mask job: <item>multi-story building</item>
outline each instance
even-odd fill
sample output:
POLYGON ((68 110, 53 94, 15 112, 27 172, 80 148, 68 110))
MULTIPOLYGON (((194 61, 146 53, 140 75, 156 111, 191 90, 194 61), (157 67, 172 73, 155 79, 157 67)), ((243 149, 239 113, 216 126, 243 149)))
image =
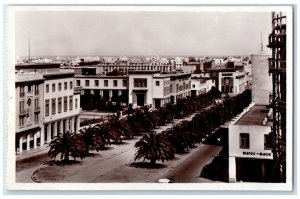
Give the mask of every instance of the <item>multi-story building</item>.
POLYGON ((92 68, 90 67, 88 71, 87 68, 81 68, 82 72, 77 73, 75 82, 76 86, 82 88, 81 95, 81 99, 82 103, 80 106, 85 109, 89 109, 88 104, 91 103, 91 107, 95 107, 97 103, 100 99, 106 102, 120 102, 125 105, 128 105, 128 76, 111 76, 96 74, 96 67, 92 68))
POLYGON ((159 71, 155 71, 129 70, 128 73, 128 83, 129 97, 129 101, 133 106, 134 107, 148 105, 152 105, 153 99, 153 90, 154 92, 153 83, 153 78, 154 74, 159 74, 160 72, 159 71))
POLYGON ((79 129, 80 119, 79 121, 80 107, 80 92, 74 91, 74 72, 62 72, 58 71, 56 72, 48 73, 42 75, 45 79, 44 84, 44 128, 45 140, 48 144, 52 139, 53 137, 60 133, 68 131, 77 132, 79 129))
POLYGON ((16 74, 15 88, 16 98, 16 149, 17 153, 21 153, 24 149, 29 150, 32 148, 36 148, 44 145, 43 133, 43 93, 44 85, 43 87, 44 79, 41 74, 16 74))
POLYGON ((171 94, 170 102, 172 103, 176 103, 177 100, 180 99, 184 98, 188 96, 191 96, 191 73, 177 73, 175 74, 170 74, 170 96, 171 94))
POLYGON ((191 94, 192 96, 196 96, 200 94, 208 92, 212 87, 213 85, 215 88, 215 79, 212 78, 207 76, 197 76, 193 75, 191 78, 191 94))
POLYGON ((281 12, 272 12, 272 31, 269 35, 269 40, 268 47, 272 49, 272 55, 269 59, 269 72, 272 76, 272 89, 271 102, 270 104, 273 109, 273 129, 272 129, 276 145, 274 147, 275 152, 274 157, 278 163, 276 166, 276 170, 278 171, 278 181, 282 182, 286 181, 286 120, 286 92, 287 88, 286 83, 286 70, 287 66, 286 61, 286 35, 287 17, 285 13, 281 12))
POLYGON ((153 80, 152 84, 153 92, 153 101, 152 103, 154 108, 159 108, 170 102, 170 95, 171 97, 170 89, 171 91, 170 85, 171 81, 170 76, 166 75, 158 74, 157 75, 153 75, 153 80))
POLYGON ((16 65, 16 118, 16 151, 21 152, 26 148, 27 150, 38 147, 50 142, 53 137, 68 130, 77 132, 79 130, 80 94, 75 88, 74 79, 74 72, 66 72, 60 71, 60 64, 25 64, 21 65, 16 65))
POLYGON ((191 95, 191 73, 161 73, 161 71, 131 70, 128 71, 128 75, 120 75, 112 76, 97 74, 97 67, 85 68, 81 68, 81 74, 77 70, 76 75, 76 86, 81 87, 82 88, 81 97, 92 101, 92 107, 96 108, 97 101, 102 100, 105 102, 121 102, 125 105, 131 103, 134 107, 148 105, 158 108, 169 102, 175 103, 176 99, 185 97, 191 95))
POLYGON ((271 123, 267 121, 271 115, 271 110, 267 109, 266 106, 258 105, 254 102, 234 121, 229 125, 229 134, 228 139, 229 145, 229 182, 245 181, 250 182, 267 182, 271 180, 272 176, 272 163, 273 157, 270 132, 271 134, 271 123))
POLYGON ((248 78, 247 77, 247 73, 245 72, 236 71, 236 69, 228 68, 226 69, 209 69, 208 71, 212 72, 211 73, 211 78, 215 78, 217 88, 223 93, 239 93, 244 91, 248 86, 248 81, 247 83, 248 78))

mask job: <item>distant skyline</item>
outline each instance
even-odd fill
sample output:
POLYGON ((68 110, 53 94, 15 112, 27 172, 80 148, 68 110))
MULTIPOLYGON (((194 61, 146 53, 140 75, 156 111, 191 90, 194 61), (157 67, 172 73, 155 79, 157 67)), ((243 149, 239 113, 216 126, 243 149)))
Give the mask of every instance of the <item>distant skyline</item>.
POLYGON ((158 56, 201 56, 210 55, 214 56, 229 55, 247 55, 259 53, 261 44, 261 33, 262 31, 264 51, 270 53, 266 46, 268 41, 268 35, 271 31, 271 12, 144 12, 138 11, 132 12, 78 11, 18 11, 15 15, 15 44, 16 56, 28 56, 28 40, 30 37, 31 49, 31 56, 41 57, 48 56, 59 56, 63 57, 74 56, 158 56))

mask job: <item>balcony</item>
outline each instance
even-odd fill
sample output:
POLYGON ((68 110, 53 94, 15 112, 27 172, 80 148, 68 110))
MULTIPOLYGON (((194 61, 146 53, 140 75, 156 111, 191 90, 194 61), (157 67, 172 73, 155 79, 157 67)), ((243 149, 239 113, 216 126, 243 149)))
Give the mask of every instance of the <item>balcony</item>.
POLYGON ((29 111, 29 109, 22 109, 21 111, 20 109, 19 115, 26 115, 29 111))
POLYGON ((20 97, 23 98, 25 97, 25 92, 20 92, 20 97))
POLYGON ((35 108, 34 106, 34 112, 40 112, 40 106, 36 106, 35 108))
POLYGON ((276 72, 286 72, 286 60, 282 60, 270 58, 268 59, 269 63, 269 73, 276 72))
POLYGON ((275 34, 277 33, 271 33, 269 36, 269 42, 268 47, 272 48, 276 48, 285 47, 286 45, 286 34, 284 33, 275 34))

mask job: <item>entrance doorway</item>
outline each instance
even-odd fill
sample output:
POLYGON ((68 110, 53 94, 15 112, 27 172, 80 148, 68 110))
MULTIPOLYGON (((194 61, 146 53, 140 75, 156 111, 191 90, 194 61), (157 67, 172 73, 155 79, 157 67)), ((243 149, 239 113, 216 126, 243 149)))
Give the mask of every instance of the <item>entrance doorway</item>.
POLYGON ((155 108, 160 108, 161 106, 161 100, 159 99, 155 99, 155 108))
POLYGON ((137 101, 137 106, 144 106, 145 102, 145 94, 139 94, 141 93, 137 94, 136 93, 137 101))

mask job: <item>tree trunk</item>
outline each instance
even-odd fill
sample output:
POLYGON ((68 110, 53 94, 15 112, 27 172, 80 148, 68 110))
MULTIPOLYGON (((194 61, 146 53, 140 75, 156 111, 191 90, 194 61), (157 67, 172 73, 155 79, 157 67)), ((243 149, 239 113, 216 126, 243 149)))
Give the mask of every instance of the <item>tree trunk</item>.
POLYGON ((69 162, 69 151, 66 151, 64 158, 65 163, 66 162, 69 162))
POLYGON ((154 158, 152 158, 150 163, 152 164, 150 165, 155 165, 156 163, 156 159, 154 158))

